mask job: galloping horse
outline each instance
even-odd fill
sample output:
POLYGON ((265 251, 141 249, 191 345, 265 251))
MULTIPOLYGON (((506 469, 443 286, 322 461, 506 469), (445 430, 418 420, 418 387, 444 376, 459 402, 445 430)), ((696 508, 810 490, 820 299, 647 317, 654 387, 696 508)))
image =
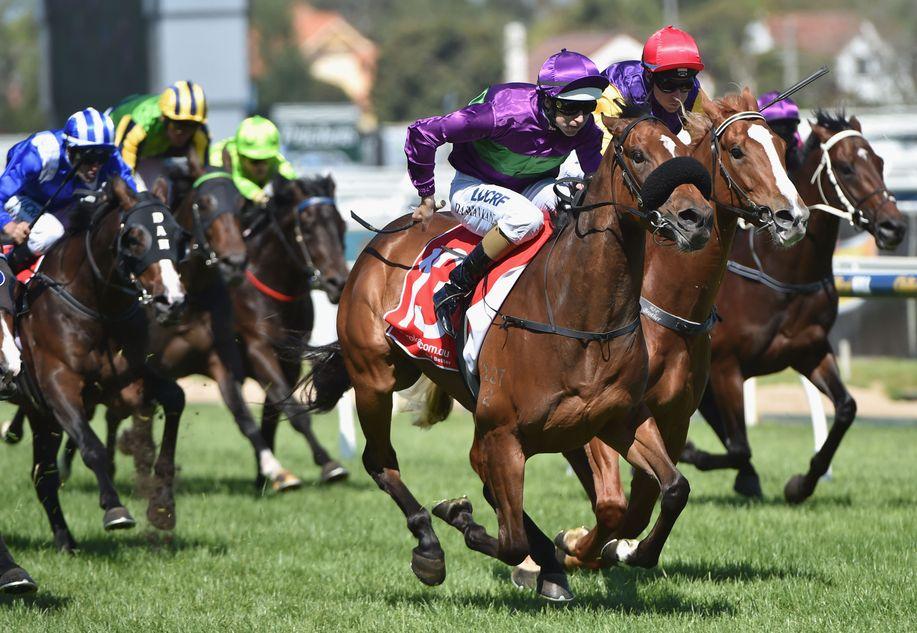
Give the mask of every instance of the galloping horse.
POLYGON ((790 176, 815 212, 804 240, 789 250, 777 249, 751 231, 737 239, 732 250, 730 268, 716 301, 723 320, 714 331, 710 379, 699 409, 729 451, 724 455, 712 455, 688 445, 681 459, 702 469, 739 468, 733 489, 746 496, 761 496, 760 482, 751 462, 751 452, 745 428, 743 393, 743 380, 792 367, 832 400, 836 417, 826 441, 812 459, 806 474, 792 476, 783 490, 787 502, 800 503, 811 495, 855 417, 856 403, 842 382, 828 335, 837 317, 838 297, 834 284, 832 262, 841 217, 873 234, 879 248, 892 249, 901 242, 907 229, 893 197, 886 188, 882 173, 883 163, 862 134, 858 119, 818 111, 804 150, 802 166, 790 176))
POLYGON ((559 217, 555 233, 522 273, 483 342, 479 359, 480 391, 475 401, 458 374, 409 357, 388 339, 383 315, 397 304, 405 275, 429 238, 455 226, 455 221, 442 214, 435 215, 426 231, 416 229, 376 236, 361 254, 344 289, 338 314, 339 343, 312 355, 315 362, 307 381, 314 392, 313 407, 328 410, 352 383, 366 446, 362 462, 376 483, 396 501, 418 543, 412 555, 412 570, 424 584, 437 585, 445 579, 445 558, 428 514, 402 481, 390 436, 393 391, 408 388, 423 373, 475 414, 475 435, 470 462, 484 483, 484 495, 497 512, 499 536, 495 539, 474 522, 466 499, 440 503, 437 514, 465 532, 466 545, 513 566, 530 554, 543 567, 538 579, 538 594, 549 600, 573 599, 551 541, 522 510, 525 461, 534 454, 575 449, 597 435, 624 454, 630 463, 660 482, 663 492, 662 510, 653 538, 665 538, 687 500, 689 485, 667 456, 656 426, 641 402, 646 381, 647 355, 639 320, 639 295, 643 270, 644 230, 651 230, 672 239, 684 250, 698 249, 709 239, 712 210, 696 187, 682 183, 699 181, 698 174, 676 176, 677 167, 690 163, 704 176, 703 167, 687 157, 673 158, 674 138, 660 122, 644 116, 638 119, 605 119, 614 137, 616 152, 608 152, 593 178, 582 205, 559 217))
MULTIPOLYGON (((781 158, 784 154, 784 142, 770 130, 757 109, 756 99, 746 88, 742 93, 703 103, 705 116, 690 116, 686 126, 691 134, 693 156, 710 167, 716 211, 713 237, 698 253, 685 254, 663 248, 648 240, 642 295, 642 324, 649 354, 649 379, 644 399, 656 420, 669 456, 677 461, 686 440, 690 419, 699 404, 708 377, 711 342, 710 332, 717 320, 714 302, 724 272, 739 217, 767 228, 778 247, 786 247, 803 239, 809 214, 794 186, 790 183, 781 158)), ((635 472, 629 504, 625 497, 618 470, 619 455, 596 438, 587 445, 588 456, 575 452, 566 455, 593 502, 598 525, 595 531, 575 530, 560 534, 555 543, 570 556, 567 564, 578 565, 600 556, 603 564, 630 563, 642 546, 632 541, 647 527, 660 488, 641 471, 635 472)))
POLYGON ((32 593, 37 591, 37 585, 25 570, 17 565, 11 555, 0 535, 0 594, 19 594, 32 593))
MULTIPOLYGON (((17 323, 23 349, 22 394, 17 398, 19 406, 26 406, 33 433, 34 464, 33 483, 53 529, 56 546, 68 552, 77 547, 61 511, 58 495, 59 477, 55 458, 61 441, 61 427, 75 440, 86 463, 94 473, 100 486, 100 506, 105 510, 103 525, 107 530, 132 527, 136 523, 119 499, 109 472, 105 449, 88 424, 96 405, 103 402, 111 406, 138 407, 151 397, 162 398, 159 381, 145 366, 148 340, 147 315, 140 304, 152 304, 157 320, 174 321, 185 299, 176 268, 179 228, 165 205, 151 199, 138 200, 123 181, 116 179, 94 210, 87 227, 74 230, 47 253, 41 268, 23 292, 25 309, 17 323)), ((179 418, 167 407, 162 446, 156 471, 169 473, 174 467, 174 452, 179 418)), ((162 497, 149 503, 148 516, 155 518, 172 503, 170 482, 166 482, 162 497)))
MULTIPOLYGON (((321 468, 320 481, 324 483, 342 480, 348 476, 347 470, 330 456, 314 435, 309 410, 291 394, 301 372, 300 350, 309 342, 314 321, 314 308, 310 292, 315 287, 323 289, 333 304, 338 302, 348 274, 344 253, 345 225, 334 202, 335 184, 330 176, 295 181, 300 191, 292 208, 285 204, 273 205, 253 219, 245 231, 249 260, 246 281, 231 292, 236 320, 236 330, 240 337, 248 376, 258 381, 266 392, 260 432, 270 448, 274 448, 279 415, 285 413, 294 428, 304 436, 311 450, 314 463, 321 468)), ((295 191, 294 183, 275 182, 276 191, 295 191)), ((256 485, 262 485, 260 472, 256 485)))

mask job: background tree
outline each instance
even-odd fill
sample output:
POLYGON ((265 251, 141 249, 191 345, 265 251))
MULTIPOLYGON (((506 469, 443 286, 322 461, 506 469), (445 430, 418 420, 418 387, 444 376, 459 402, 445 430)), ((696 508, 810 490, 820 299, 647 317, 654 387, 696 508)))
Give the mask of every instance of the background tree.
POLYGON ((8 133, 31 132, 46 126, 45 115, 39 106, 38 76, 39 72, 38 27, 34 12, 34 3, 26 0, 0 0, 0 132, 8 133))

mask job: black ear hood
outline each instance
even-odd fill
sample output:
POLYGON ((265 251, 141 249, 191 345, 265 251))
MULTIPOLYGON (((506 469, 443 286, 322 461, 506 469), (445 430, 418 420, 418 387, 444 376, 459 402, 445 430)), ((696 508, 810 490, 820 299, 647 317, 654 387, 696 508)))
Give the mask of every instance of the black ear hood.
POLYGON ((705 199, 710 199, 712 185, 710 175, 706 168, 693 157, 679 156, 671 159, 657 167, 646 179, 641 191, 644 210, 657 209, 665 203, 676 188, 683 184, 693 184, 698 188, 705 199))

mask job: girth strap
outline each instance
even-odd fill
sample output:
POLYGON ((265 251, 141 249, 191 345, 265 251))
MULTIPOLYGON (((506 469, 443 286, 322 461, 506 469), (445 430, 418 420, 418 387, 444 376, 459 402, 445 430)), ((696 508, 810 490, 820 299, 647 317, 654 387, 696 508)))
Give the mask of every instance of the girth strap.
POLYGON ((778 280, 757 269, 751 268, 730 260, 727 263, 727 270, 739 276, 762 284, 776 291, 789 294, 812 294, 832 285, 833 281, 831 278, 826 278, 819 281, 801 284, 795 284, 785 283, 778 280))
POLYGON ((286 303, 291 303, 305 295, 300 295, 299 297, 283 293, 272 288, 257 278, 250 268, 246 268, 245 275, 249 282, 258 290, 265 295, 278 301, 286 303))
POLYGON ((666 328, 682 334, 693 336, 698 334, 710 332, 718 319, 718 315, 714 305, 708 318, 703 322, 694 322, 670 313, 657 306, 644 297, 640 297, 641 313, 651 320, 666 328))
POLYGON ((110 322, 119 322, 128 320, 135 314, 140 307, 140 303, 137 301, 132 302, 131 307, 121 314, 114 317, 110 317, 88 307, 83 304, 70 293, 58 282, 44 273, 38 271, 33 275, 32 283, 39 282, 46 286, 59 297, 63 299, 67 305, 84 316, 96 320, 110 322))
POLYGON ((585 343, 593 341, 609 341, 615 338, 634 332, 640 324, 639 317, 630 323, 620 328, 605 332, 582 331, 552 324, 546 324, 500 313, 502 321, 499 325, 500 329, 506 329, 514 327, 538 333, 554 334, 579 340, 585 343))

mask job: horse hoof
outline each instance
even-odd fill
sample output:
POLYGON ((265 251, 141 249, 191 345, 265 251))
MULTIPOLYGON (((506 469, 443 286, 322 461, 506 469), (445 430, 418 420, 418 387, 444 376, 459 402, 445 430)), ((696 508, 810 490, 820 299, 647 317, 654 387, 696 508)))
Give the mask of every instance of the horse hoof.
POLYGON ((575 598, 569 586, 566 574, 560 573, 539 573, 537 579, 536 591, 541 598, 548 601, 556 603, 565 603, 570 602, 575 598))
POLYGON ((324 484, 337 482, 345 480, 349 477, 349 471, 341 464, 333 460, 331 460, 322 466, 320 478, 320 482, 324 484))
POLYGON ((300 479, 287 469, 281 469, 272 480, 272 489, 276 492, 285 492, 297 489, 301 487, 304 483, 300 479))
POLYGON ((733 488, 735 492, 743 496, 754 499, 759 499, 763 498, 763 494, 759 478, 756 472, 747 474, 739 473, 735 479, 733 488))
POLYGON ((637 549, 640 541, 633 539, 613 539, 604 546, 600 554, 600 559, 604 565, 629 564, 637 549))
POLYGON ((63 532, 59 533, 55 533, 54 540, 55 546, 59 552, 66 554, 75 554, 78 549, 76 541, 69 532, 63 532))
POLYGON ((511 576, 511 581, 516 588, 522 590, 537 590, 538 579, 541 569, 529 556, 525 561, 512 569, 511 576))
POLYGON ((428 558, 420 554, 415 547, 412 553, 411 570, 422 583, 429 586, 434 586, 444 583, 446 572, 444 557, 434 559, 428 558))
POLYGON ((8 420, 0 424, 0 438, 6 443, 12 445, 18 444, 22 438, 16 433, 12 431, 12 420, 8 420))
POLYGON ((175 509, 174 504, 151 503, 148 507, 147 513, 147 517, 150 523, 156 528, 160 530, 174 530, 176 523, 175 509))
POLYGON ((784 488, 784 497, 787 502, 795 505, 804 502, 814 492, 814 488, 809 487, 805 476, 797 474, 790 478, 784 488))
POLYGON ((584 526, 582 527, 560 531, 555 537, 553 542, 557 550, 559 550, 568 555, 575 556, 574 550, 579 540, 586 536, 590 531, 584 526))
POLYGON ((442 500, 435 505, 431 510, 433 515, 451 525, 459 513, 466 512, 472 515, 473 511, 472 505, 466 496, 458 498, 442 500))
POLYGON ((109 509, 105 512, 103 520, 103 528, 107 531, 135 528, 136 522, 125 507, 118 506, 109 509))
POLYGON ((18 567, 14 567, 0 575, 0 593, 15 595, 29 594, 37 591, 38 586, 25 570, 18 567))

